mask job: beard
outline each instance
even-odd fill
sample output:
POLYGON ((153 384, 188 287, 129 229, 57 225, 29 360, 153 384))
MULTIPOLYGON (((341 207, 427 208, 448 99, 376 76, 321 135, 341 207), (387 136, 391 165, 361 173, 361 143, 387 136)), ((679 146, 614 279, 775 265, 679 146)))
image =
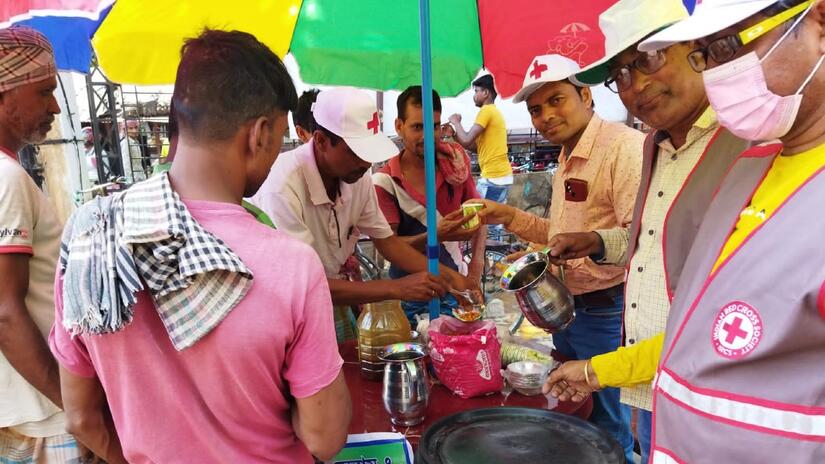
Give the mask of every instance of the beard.
POLYGON ((23 144, 36 144, 44 141, 51 130, 55 118, 52 116, 39 121, 36 125, 32 123, 27 123, 19 116, 15 116, 10 118, 7 124, 18 136, 23 144))
POLYGON ((43 142, 47 137, 52 128, 51 124, 39 126, 36 130, 32 131, 28 136, 24 138, 24 141, 29 144, 34 144, 43 142))

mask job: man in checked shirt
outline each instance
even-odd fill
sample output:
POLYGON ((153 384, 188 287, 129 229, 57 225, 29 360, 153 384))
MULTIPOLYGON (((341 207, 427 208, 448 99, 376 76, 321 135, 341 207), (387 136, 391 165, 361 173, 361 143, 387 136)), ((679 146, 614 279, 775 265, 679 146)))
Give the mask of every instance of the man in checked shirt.
MULTIPOLYGON (((603 121, 594 113, 592 95, 589 88, 571 83, 569 77, 581 70, 575 61, 560 55, 537 56, 527 69, 523 87, 514 97, 514 102, 525 101, 534 126, 544 138, 563 147, 553 185, 549 221, 505 205, 484 199, 485 208, 480 215, 488 224, 502 224, 510 231, 533 243, 546 244, 551 237, 559 233, 601 228, 628 227, 633 214, 633 205, 640 177, 643 134, 620 123, 603 121)), ((621 334, 624 285, 624 269, 619 266, 599 266, 586 258, 565 263, 566 285, 575 296, 577 316, 569 328, 552 335, 555 350, 571 359, 584 359, 613 350, 621 344, 621 334)), ((608 431, 622 446, 629 460, 633 457, 633 438, 630 426, 630 409, 620 404, 618 389, 605 389, 595 395, 594 411, 589 420, 608 431)))

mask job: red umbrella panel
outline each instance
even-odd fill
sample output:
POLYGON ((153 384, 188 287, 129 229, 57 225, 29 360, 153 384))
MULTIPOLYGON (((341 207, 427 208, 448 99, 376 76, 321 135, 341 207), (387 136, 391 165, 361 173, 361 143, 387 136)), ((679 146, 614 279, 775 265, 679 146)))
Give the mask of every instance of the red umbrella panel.
POLYGON ((494 75, 498 92, 504 99, 512 96, 521 88, 525 74, 535 56, 547 54, 560 54, 577 61, 582 67, 601 58, 604 53, 604 38, 598 26, 598 16, 617 0, 558 0, 550 1, 520 0, 477 0, 484 66, 494 75))

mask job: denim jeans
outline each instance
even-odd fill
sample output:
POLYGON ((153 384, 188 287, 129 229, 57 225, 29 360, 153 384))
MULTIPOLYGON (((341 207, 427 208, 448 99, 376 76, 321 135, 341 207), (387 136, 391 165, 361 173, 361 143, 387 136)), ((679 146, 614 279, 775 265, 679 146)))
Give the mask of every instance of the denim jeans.
MULTIPOLYGON (((576 319, 566 330, 553 334, 553 342, 555 349, 565 356, 574 359, 585 359, 617 349, 621 345, 623 296, 616 296, 612 306, 594 308, 576 305, 576 319)), ((620 403, 620 390, 616 388, 606 388, 593 394, 594 406, 590 421, 605 430, 619 442, 625 453, 628 462, 633 464, 633 453, 634 442, 631 426, 631 407, 620 403)))
MULTIPOLYGON (((415 316, 419 314, 429 314, 429 302, 424 302, 402 301, 401 306, 404 311, 406 316, 410 323, 413 330, 417 327, 417 323, 415 316)), ((442 315, 452 315, 452 310, 460 305, 453 295, 448 294, 443 298, 441 298, 440 313, 442 315)))
POLYGON ((501 203, 506 203, 508 195, 511 185, 497 185, 482 177, 478 179, 476 187, 481 198, 482 198, 501 203))
POLYGON ((650 451, 652 427, 652 412, 642 409, 637 409, 637 414, 636 435, 640 446, 641 462, 643 464, 647 464, 649 459, 650 451))
MULTIPOLYGON (((486 199, 500 203, 505 204, 511 187, 511 185, 497 185, 489 181, 488 179, 482 177, 478 179, 476 187, 481 198, 486 199)), ((504 226, 499 225, 488 227, 488 236, 494 240, 500 240, 504 226)))

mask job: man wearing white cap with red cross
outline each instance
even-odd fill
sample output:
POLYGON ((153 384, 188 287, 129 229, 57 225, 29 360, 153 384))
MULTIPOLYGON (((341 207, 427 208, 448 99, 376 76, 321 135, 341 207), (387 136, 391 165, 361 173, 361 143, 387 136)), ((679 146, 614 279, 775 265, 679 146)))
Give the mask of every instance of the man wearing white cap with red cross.
POLYGON ((51 45, 42 34, 30 28, 14 27, 0 30, 0 462, 74 463, 81 456, 74 438, 67 433, 59 380, 58 366, 48 347, 46 340, 54 320, 54 283, 62 226, 50 203, 19 163, 16 153, 27 144, 42 142, 60 110, 53 93, 57 86, 55 63, 51 45))
POLYGON ((336 330, 340 342, 353 336, 349 306, 391 299, 410 301, 426 301, 436 296, 443 296, 450 287, 461 291, 471 286, 470 281, 453 270, 440 266, 442 277, 427 273, 427 258, 395 235, 381 212, 369 171, 374 163, 383 162, 398 154, 398 148, 380 130, 379 113, 374 101, 366 92, 351 88, 336 88, 320 92, 312 110, 318 127, 309 142, 292 151, 280 155, 266 181, 251 201, 268 215, 279 229, 312 246, 323 262, 336 310, 336 330), (411 274, 400 279, 363 282, 347 280, 342 268, 363 234, 370 237, 377 250, 388 260, 411 274))
MULTIPOLYGON (((819 212, 825 192, 825 109, 821 103, 825 90, 823 31, 825 27, 825 5, 820 1, 788 0, 704 0, 690 17, 640 43, 639 50, 661 50, 677 42, 696 41, 695 49, 685 58, 694 70, 702 73, 708 98, 721 123, 735 135, 761 143, 741 154, 728 172, 706 212, 694 245, 685 263, 678 291, 673 300, 665 335, 639 344, 623 353, 626 359, 640 359, 633 352, 646 349, 648 361, 628 366, 640 377, 657 378, 654 387, 654 428, 651 462, 825 462, 825 384, 819 370, 825 349, 825 267, 821 238, 825 231, 825 221, 819 212)), ((588 386, 569 377, 566 382, 575 390, 588 391, 588 386)), ((590 376, 589 386, 603 384, 601 377, 590 376)))
MULTIPOLYGON (((594 112, 590 88, 572 84, 568 78, 581 70, 575 61, 560 55, 543 55, 535 58, 526 71, 523 87, 514 97, 514 102, 525 102, 535 128, 550 142, 562 145, 558 169, 554 177, 549 219, 543 219, 507 205, 485 200, 485 208, 480 215, 488 224, 503 224, 510 231, 531 242, 545 244, 556 234, 576 231, 629 226, 640 179, 643 134, 620 123, 604 121, 594 112)), ((553 335, 554 348, 569 359, 584 359, 616 349, 621 343, 624 271, 621 266, 599 265, 586 258, 565 262, 565 284, 575 296, 577 317, 570 327, 553 335)), ((633 439, 630 427, 630 410, 619 403, 619 389, 607 389, 596 394, 592 421, 613 435, 624 449, 629 461, 633 455, 633 439)))

